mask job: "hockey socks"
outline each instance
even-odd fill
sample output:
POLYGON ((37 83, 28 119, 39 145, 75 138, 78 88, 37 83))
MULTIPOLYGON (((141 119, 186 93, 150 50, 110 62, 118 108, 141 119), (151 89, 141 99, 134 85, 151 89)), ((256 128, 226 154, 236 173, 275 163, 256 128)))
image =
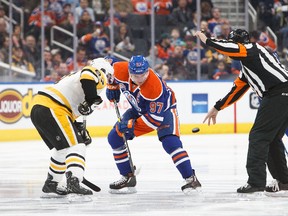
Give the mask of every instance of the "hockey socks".
POLYGON ((168 136, 161 140, 162 142, 163 147, 165 150, 171 157, 176 167, 179 171, 184 179, 191 177, 193 174, 194 176, 194 171, 192 168, 188 154, 182 147, 182 143, 179 138, 180 137, 174 136, 168 136))

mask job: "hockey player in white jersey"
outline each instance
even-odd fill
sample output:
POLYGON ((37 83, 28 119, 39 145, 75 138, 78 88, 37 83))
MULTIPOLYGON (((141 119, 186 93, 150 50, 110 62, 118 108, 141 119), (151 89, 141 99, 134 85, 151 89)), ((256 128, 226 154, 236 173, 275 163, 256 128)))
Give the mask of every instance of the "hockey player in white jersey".
POLYGON ((84 174, 85 166, 85 161, 86 145, 91 144, 91 138, 87 130, 80 122, 76 122, 77 117, 81 115, 86 116, 92 113, 95 107, 100 104, 102 100, 99 94, 105 87, 107 82, 106 74, 113 74, 113 67, 103 58, 98 58, 91 61, 90 65, 86 66, 80 71, 68 75, 62 78, 59 82, 47 87, 38 93, 34 98, 34 103, 31 112, 31 119, 38 132, 43 140, 52 152, 47 179, 42 189, 43 193, 54 193, 60 195, 65 195, 69 193, 73 193, 87 195, 92 194, 92 191, 81 186, 84 174), (58 184, 66 172, 67 188, 61 189, 58 184))

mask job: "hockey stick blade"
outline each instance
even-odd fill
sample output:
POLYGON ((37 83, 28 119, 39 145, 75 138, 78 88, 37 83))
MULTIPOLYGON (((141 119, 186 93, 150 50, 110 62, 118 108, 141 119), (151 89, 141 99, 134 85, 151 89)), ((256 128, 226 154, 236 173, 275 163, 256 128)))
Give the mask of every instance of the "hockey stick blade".
POLYGON ((101 188, 97 186, 86 179, 84 177, 82 183, 91 189, 96 192, 100 192, 101 190, 101 188))

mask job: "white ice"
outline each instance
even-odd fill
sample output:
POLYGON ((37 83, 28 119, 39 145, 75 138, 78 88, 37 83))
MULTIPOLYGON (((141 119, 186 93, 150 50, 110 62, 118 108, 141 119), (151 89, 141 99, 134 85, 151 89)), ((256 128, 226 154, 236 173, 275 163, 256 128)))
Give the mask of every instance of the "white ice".
MULTIPOLYGON (((117 195, 108 193, 108 184, 120 178, 113 160, 112 152, 106 138, 94 138, 93 142, 87 150, 85 178, 102 188, 101 192, 93 194, 91 202, 69 202, 65 199, 41 199, 41 189, 46 178, 49 163, 50 153, 45 144, 41 141, 10 142, 0 143, 1 152, 0 157, 0 216, 17 215, 39 215, 43 216, 54 215, 133 215, 162 216, 177 215, 208 216, 221 215, 230 216, 234 215, 245 216, 268 216, 288 215, 288 198, 278 197, 268 197, 261 193, 254 195, 238 195, 235 190, 246 183, 247 177, 245 166, 248 141, 248 134, 210 135, 201 135, 181 136, 183 144, 189 155, 197 176, 202 185, 202 192, 196 193, 190 196, 185 196, 180 189, 183 184, 183 180, 173 164, 171 159, 162 148, 161 144, 155 136, 147 136, 136 138, 129 142, 134 164, 142 169, 137 177, 137 193, 128 195, 117 195)), ((269 174, 267 174, 267 183, 272 180, 269 174)))

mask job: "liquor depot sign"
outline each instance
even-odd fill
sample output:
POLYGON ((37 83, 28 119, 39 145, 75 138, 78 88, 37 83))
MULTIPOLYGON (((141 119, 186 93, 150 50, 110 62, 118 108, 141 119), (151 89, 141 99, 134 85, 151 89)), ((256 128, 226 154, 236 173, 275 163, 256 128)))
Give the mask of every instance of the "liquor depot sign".
POLYGON ((11 88, 9 89, 4 89, 4 90, 0 92, 0 121, 8 124, 17 122, 18 121, 23 117, 27 118, 30 117, 30 112, 32 107, 33 95, 33 90, 29 88, 28 90, 27 88, 27 93, 23 95, 23 94, 16 90, 16 89, 11 88))

